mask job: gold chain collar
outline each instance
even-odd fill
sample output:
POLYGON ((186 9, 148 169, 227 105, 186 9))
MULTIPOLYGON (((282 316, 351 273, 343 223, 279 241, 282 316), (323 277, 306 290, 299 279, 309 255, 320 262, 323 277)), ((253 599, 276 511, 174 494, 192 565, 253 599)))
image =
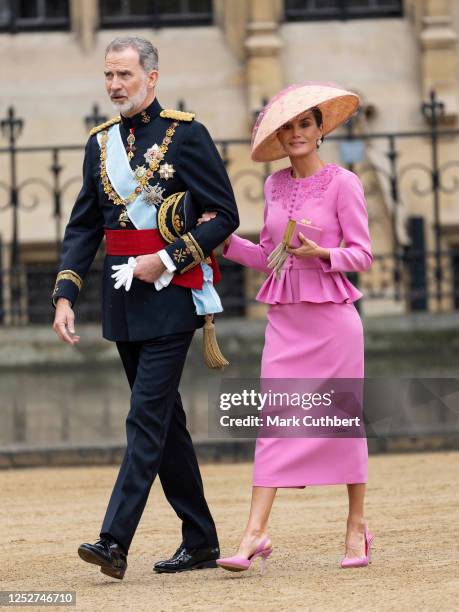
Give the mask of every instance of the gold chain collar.
POLYGON ((106 168, 106 159, 107 153, 106 149, 108 136, 108 130, 102 131, 100 137, 100 175, 104 191, 107 196, 115 205, 126 206, 134 201, 140 194, 144 188, 148 185, 150 180, 158 169, 166 154, 173 137, 176 129, 179 123, 174 121, 167 130, 164 138, 159 148, 160 156, 150 162, 148 168, 143 176, 137 179, 138 184, 134 191, 128 197, 124 199, 120 197, 113 187, 109 179, 106 168))

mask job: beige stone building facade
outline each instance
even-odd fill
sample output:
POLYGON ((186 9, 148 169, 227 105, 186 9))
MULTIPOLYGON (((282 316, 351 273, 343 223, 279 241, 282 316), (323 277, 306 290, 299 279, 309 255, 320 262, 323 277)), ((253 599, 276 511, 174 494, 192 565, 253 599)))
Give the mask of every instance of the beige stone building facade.
MULTIPOLYGON (((406 297, 406 286, 419 281, 429 287, 425 308, 434 311, 459 308, 459 295, 454 299, 453 288, 459 289, 459 196, 455 175, 459 139, 456 134, 459 105, 459 3, 452 0, 358 1, 339 2, 264 0, 216 0, 205 2, 156 2, 77 0, 46 2, 31 0, 35 12, 24 19, 11 13, 12 2, 0 1, 0 119, 6 120, 9 106, 24 122, 17 147, 84 145, 88 128, 85 120, 95 103, 102 115, 114 115, 103 88, 103 61, 105 45, 116 35, 135 34, 151 39, 160 51, 160 79, 157 93, 162 106, 176 107, 180 100, 208 127, 227 160, 241 213, 240 234, 256 239, 263 213, 262 176, 268 170, 250 161, 248 141, 255 114, 266 100, 284 85, 311 79, 336 82, 362 95, 362 109, 353 122, 354 150, 331 138, 321 149, 323 159, 345 165, 348 154, 366 186, 374 253, 382 258, 358 282, 376 294, 362 301, 362 310, 368 315, 384 312, 409 312, 417 303, 406 297), (425 264, 424 271, 399 263, 401 300, 394 293, 394 244, 402 254, 413 242, 413 227, 420 231, 428 252, 441 247, 442 277, 435 286, 435 267, 425 264), (439 138, 438 149, 442 188, 437 191, 438 230, 435 234, 435 195, 431 188, 432 150, 431 123, 421 109, 433 88, 445 108, 438 127, 451 133, 439 138), (395 147, 397 170, 396 195, 391 180, 390 144, 395 147), (141 12, 149 4, 158 11, 152 16, 141 12), (170 18, 162 20, 161 6, 169 7, 170 18), (441 285, 442 300, 435 299, 435 288, 441 285), (46 13, 48 4, 50 13, 58 16, 53 23, 46 13), (395 137, 369 138, 374 133, 395 137), (399 137, 400 132, 417 134, 399 137)), ((55 255, 56 222, 53 216, 52 149, 40 152, 20 151, 16 157, 18 182, 27 182, 20 191, 17 232, 21 262, 52 261, 55 255)), ((62 221, 63 227, 77 192, 83 150, 59 150, 62 221)), ((7 206, 11 172, 7 123, 3 123, 0 144, 1 207, 7 206)), ((12 208, 1 209, 0 217, 4 267, 8 262, 13 225, 12 208)), ((253 297, 259 278, 246 272, 247 293, 253 297)), ((347 132, 344 128, 336 135, 344 139, 347 132)))

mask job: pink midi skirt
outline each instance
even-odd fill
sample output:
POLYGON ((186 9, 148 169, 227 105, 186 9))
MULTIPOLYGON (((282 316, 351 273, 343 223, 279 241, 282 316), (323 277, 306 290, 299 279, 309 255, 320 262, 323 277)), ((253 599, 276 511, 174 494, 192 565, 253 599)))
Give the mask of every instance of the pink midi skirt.
MULTIPOLYGON (((364 374, 364 353, 363 330, 361 319, 353 303, 342 303, 326 302, 322 303, 301 302, 297 303, 272 305, 269 310, 261 368, 261 379, 281 378, 285 379, 363 378, 364 374)), ((276 487, 301 487, 312 485, 363 483, 367 482, 368 462, 367 438, 307 438, 287 438, 258 438, 256 442, 253 476, 253 486, 276 487)))

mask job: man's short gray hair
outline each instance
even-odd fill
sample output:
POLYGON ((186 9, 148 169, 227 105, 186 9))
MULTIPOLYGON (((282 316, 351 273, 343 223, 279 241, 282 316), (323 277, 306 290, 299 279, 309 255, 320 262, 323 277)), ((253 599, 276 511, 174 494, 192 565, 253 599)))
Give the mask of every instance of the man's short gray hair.
POLYGON ((105 53, 105 57, 111 52, 123 51, 124 49, 131 48, 138 52, 140 64, 146 73, 148 73, 159 68, 158 57, 158 49, 149 41, 140 37, 130 36, 120 36, 111 41, 107 47, 105 53))

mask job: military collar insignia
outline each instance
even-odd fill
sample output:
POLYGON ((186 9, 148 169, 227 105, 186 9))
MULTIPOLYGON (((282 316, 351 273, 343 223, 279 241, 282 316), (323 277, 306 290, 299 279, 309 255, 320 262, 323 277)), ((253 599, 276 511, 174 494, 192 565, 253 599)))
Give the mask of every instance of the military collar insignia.
POLYGON ((131 128, 140 129, 148 128, 151 123, 157 118, 162 110, 161 104, 155 99, 151 104, 138 113, 130 117, 121 116, 121 121, 125 130, 128 132, 131 128))
POLYGON ((151 117, 145 110, 140 113, 141 119, 141 120, 144 124, 148 124, 151 120, 151 117))

